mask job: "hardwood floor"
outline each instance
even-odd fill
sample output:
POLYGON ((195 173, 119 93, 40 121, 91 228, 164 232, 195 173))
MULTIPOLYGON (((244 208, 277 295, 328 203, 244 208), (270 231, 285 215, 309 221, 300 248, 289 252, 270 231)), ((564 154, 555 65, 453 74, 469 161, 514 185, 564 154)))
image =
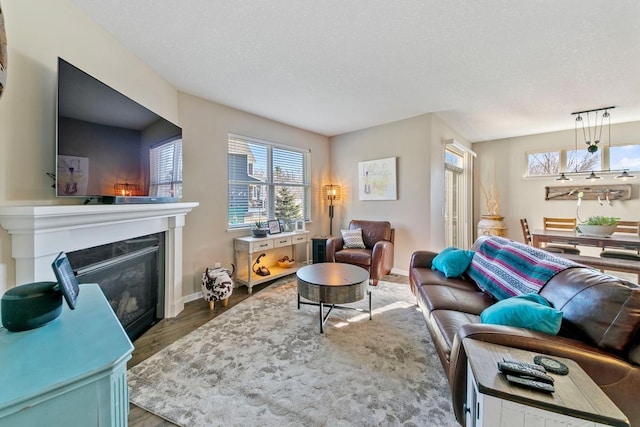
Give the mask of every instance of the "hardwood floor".
MULTIPOLYGON (((268 286, 274 282, 267 282, 253 287, 253 294, 249 296, 244 286, 235 289, 229 300, 227 307, 222 307, 222 304, 216 304, 215 308, 211 311, 207 302, 203 300, 193 301, 185 304, 185 308, 176 318, 163 319, 146 332, 134 342, 134 350, 132 356, 127 365, 128 369, 143 361, 180 338, 186 335, 237 304, 268 286)), ((176 425, 152 414, 130 403, 129 426, 136 427, 161 427, 174 426, 176 425)), ((394 274, 383 277, 384 281, 409 284, 408 277, 394 274)))

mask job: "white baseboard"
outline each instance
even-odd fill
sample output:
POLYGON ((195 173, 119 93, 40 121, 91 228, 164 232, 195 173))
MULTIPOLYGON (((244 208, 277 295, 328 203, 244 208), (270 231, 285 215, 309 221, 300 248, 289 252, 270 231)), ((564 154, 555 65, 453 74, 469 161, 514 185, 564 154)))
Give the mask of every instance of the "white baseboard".
POLYGON ((407 270, 403 270, 394 268, 393 267, 391 273, 394 274, 405 276, 409 277, 409 274, 407 270))

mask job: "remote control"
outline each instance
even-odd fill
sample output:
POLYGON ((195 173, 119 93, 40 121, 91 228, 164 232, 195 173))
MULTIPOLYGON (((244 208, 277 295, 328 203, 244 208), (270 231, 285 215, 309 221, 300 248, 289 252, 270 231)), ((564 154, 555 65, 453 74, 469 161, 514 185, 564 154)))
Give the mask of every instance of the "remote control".
POLYGON ((503 359, 504 362, 509 363, 517 364, 523 366, 533 369, 536 369, 540 371, 545 373, 547 372, 544 366, 537 364, 533 363, 529 363, 520 361, 503 359))
POLYGON ((533 389, 548 392, 554 392, 555 390, 552 384, 543 382, 517 376, 510 375, 506 375, 506 377, 509 382, 524 386, 533 389))
POLYGON ((553 378, 545 373, 539 370, 526 367, 516 363, 502 362, 498 362, 498 369, 506 375, 512 375, 543 382, 550 384, 554 382, 553 378))

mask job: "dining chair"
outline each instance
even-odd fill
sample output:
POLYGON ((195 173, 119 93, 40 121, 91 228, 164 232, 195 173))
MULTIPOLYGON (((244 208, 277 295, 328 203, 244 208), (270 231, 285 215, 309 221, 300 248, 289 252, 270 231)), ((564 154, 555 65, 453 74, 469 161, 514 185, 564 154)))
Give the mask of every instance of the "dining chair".
MULTIPOLYGON (((607 250, 603 245, 603 249, 600 255, 601 257, 616 258, 636 261, 640 261, 640 249, 634 251, 630 250, 626 251, 614 250, 607 250)), ((625 221, 619 220, 616 225, 616 233, 627 233, 640 236, 640 221, 625 221)))
MULTIPOLYGON (((577 223, 576 218, 548 217, 543 217, 543 226, 544 230, 574 231, 575 231, 577 223)), ((552 246, 562 248, 564 253, 579 255, 580 251, 576 246, 564 245, 554 245, 552 246)))
MULTIPOLYGON (((524 240, 525 243, 530 246, 533 246, 532 236, 531 235, 527 220, 528 219, 524 218, 520 219, 524 240)), ((560 246, 553 245, 549 245, 539 248, 548 252, 559 253, 564 253, 564 248, 560 246)))

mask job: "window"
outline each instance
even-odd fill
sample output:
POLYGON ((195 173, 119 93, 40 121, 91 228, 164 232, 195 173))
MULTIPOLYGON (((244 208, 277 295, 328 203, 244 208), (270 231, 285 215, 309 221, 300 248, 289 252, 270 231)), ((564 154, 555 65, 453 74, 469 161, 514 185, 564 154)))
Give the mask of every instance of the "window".
POLYGON ((626 169, 633 171, 640 171, 640 144, 603 147, 595 153, 589 153, 586 149, 572 150, 562 150, 542 152, 533 152, 527 153, 527 176, 553 176, 558 175, 562 172, 579 172, 583 173, 593 171, 619 171, 626 169))
POLYGON ((310 215, 310 175, 309 171, 310 151, 293 148, 242 136, 230 134, 228 140, 228 228, 238 228, 252 225, 257 221, 265 222, 274 219, 292 220, 299 219, 308 220, 310 215))
POLYGON ((559 174, 560 152, 544 152, 540 153, 536 153, 528 154, 528 176, 554 175, 559 174))
POLYGON ((619 170, 628 169, 632 171, 640 171, 640 144, 633 144, 635 145, 615 146, 610 147, 610 165, 612 170, 619 170))
POLYGON ((455 246, 461 248, 469 248, 473 242, 472 217, 472 204, 471 200, 472 188, 473 162, 474 152, 454 140, 446 141, 444 157, 445 161, 445 216, 444 221, 446 246, 455 246))
POLYGON ((150 186, 149 195, 156 197, 182 197, 182 139, 177 139, 151 148, 150 153, 150 186))

